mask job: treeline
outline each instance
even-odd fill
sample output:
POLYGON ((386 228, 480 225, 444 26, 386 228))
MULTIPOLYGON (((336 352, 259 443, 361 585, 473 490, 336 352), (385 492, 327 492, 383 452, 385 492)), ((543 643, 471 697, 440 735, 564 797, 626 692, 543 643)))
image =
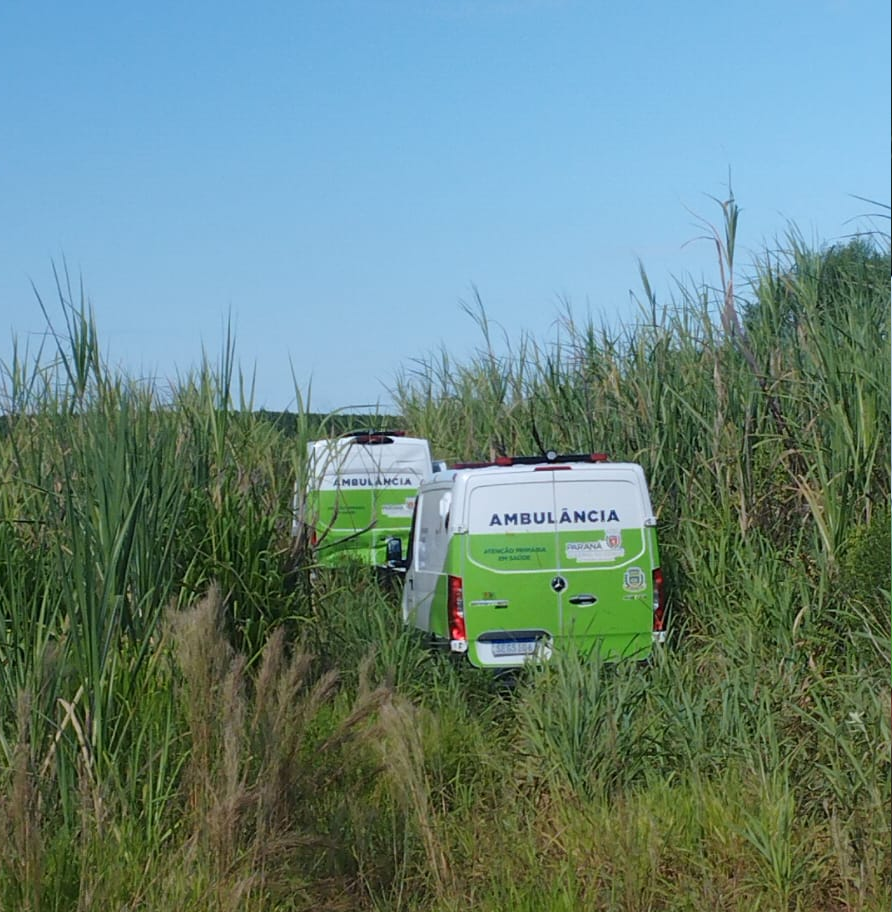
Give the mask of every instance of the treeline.
POLYGON ((357 413, 335 412, 331 413, 313 412, 302 413, 287 411, 275 411, 260 409, 254 413, 261 420, 269 422, 286 437, 293 438, 308 432, 312 438, 334 436, 345 433, 368 429, 403 429, 403 420, 400 416, 375 413, 357 413))

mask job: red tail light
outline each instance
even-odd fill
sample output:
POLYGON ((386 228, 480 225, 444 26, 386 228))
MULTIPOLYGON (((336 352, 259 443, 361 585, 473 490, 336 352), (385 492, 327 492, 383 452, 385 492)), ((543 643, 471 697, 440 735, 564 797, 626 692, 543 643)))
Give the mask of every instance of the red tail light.
POLYGON ((663 576, 660 568, 653 569, 653 629, 654 633, 660 633, 665 631, 665 611, 663 589, 663 576))
POLYGON ((448 579, 448 621, 450 641, 467 641, 467 636, 463 606, 463 589, 462 578, 450 575, 448 579))

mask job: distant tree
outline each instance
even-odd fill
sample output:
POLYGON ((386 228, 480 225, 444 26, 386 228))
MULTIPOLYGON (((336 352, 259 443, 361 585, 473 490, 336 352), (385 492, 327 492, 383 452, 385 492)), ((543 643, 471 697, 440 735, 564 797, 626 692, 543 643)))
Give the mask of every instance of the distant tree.
POLYGON ((874 307, 878 300, 888 302, 890 273, 892 266, 889 249, 882 251, 865 238, 856 238, 845 243, 814 252, 796 240, 784 263, 779 261, 764 263, 758 278, 755 297, 745 309, 743 322, 746 333, 764 339, 773 337, 777 343, 794 342, 804 323, 839 324, 846 311, 854 307, 876 315, 878 332, 885 332, 886 316, 874 307))

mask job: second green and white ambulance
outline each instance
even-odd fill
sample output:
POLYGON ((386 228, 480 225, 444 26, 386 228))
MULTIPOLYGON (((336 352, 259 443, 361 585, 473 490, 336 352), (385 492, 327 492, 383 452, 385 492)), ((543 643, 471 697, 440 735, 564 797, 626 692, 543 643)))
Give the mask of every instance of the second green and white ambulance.
POLYGON ((372 566, 386 566, 389 541, 399 540, 404 548, 407 541, 417 492, 421 482, 432 474, 434 467, 427 439, 407 436, 402 431, 369 431, 351 432, 338 437, 312 441, 308 446, 307 484, 303 492, 296 492, 293 529, 295 535, 306 534, 317 564, 330 567, 356 562, 372 566))
POLYGON ((602 455, 560 457, 552 453, 545 457, 500 458, 495 464, 456 467, 433 475, 419 490, 407 558, 394 563, 405 568, 402 608, 404 621, 429 635, 434 642, 466 656, 474 666, 500 668, 549 657, 554 650, 572 647, 586 654, 596 649, 605 659, 646 658, 665 637, 662 581, 654 515, 643 470, 639 464, 610 462, 602 455))

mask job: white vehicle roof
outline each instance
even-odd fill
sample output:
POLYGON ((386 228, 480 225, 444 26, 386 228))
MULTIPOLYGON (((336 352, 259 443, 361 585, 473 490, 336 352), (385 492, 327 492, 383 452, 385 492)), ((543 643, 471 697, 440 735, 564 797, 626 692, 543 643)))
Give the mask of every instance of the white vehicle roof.
POLYGON ((309 467, 310 475, 318 480, 326 476, 345 473, 378 473, 384 471, 409 470, 419 475, 419 479, 429 476, 432 470, 432 462, 429 443, 425 438, 412 437, 383 432, 352 434, 334 438, 316 440, 308 443, 309 467))
POLYGON ((428 484, 447 483, 499 476, 527 475, 534 472, 560 471, 562 467, 576 472, 595 473, 596 477, 607 478, 613 475, 633 475, 645 481, 643 469, 640 464, 628 462, 565 460, 558 458, 553 463, 543 460, 539 462, 504 464, 460 465, 437 472, 429 479, 428 484))
POLYGON ((613 481, 626 485, 630 483, 635 490, 634 498, 637 503, 636 513, 644 524, 650 525, 656 522, 643 469, 639 464, 627 462, 564 460, 558 458, 551 462, 545 460, 518 464, 492 465, 453 468, 436 473, 422 484, 420 494, 437 489, 451 491, 450 501, 456 520, 464 527, 466 520, 465 509, 474 509, 469 506, 471 492, 484 486, 498 484, 509 487, 516 482, 519 496, 521 487, 532 484, 558 483, 563 488, 568 482, 583 483, 589 480, 604 483, 613 481))

